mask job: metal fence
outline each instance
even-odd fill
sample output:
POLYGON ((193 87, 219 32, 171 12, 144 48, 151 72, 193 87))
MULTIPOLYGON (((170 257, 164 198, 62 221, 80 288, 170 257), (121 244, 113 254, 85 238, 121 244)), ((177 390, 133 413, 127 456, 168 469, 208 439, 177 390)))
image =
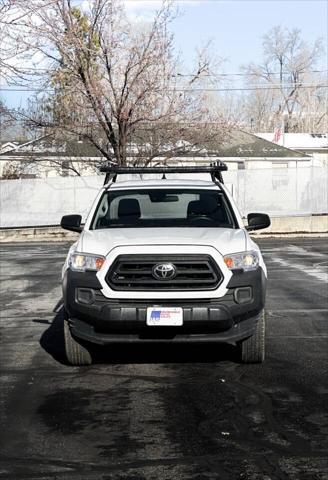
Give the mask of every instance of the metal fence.
MULTIPOLYGON (((242 214, 258 211, 267 213, 272 216, 286 216, 324 214, 328 212, 328 194, 327 190, 328 180, 327 169, 322 167, 304 167, 302 168, 291 168, 229 171, 224 173, 224 178, 228 187, 232 192, 242 214)), ((0 181, 0 196, 1 204, 0 227, 4 228, 25 226, 58 225, 62 215, 73 213, 80 213, 84 220, 99 189, 103 182, 103 176, 93 176, 91 177, 56 177, 44 179, 34 179, 6 180, 0 181)), ((197 175, 197 179, 205 179, 209 177, 197 175)))

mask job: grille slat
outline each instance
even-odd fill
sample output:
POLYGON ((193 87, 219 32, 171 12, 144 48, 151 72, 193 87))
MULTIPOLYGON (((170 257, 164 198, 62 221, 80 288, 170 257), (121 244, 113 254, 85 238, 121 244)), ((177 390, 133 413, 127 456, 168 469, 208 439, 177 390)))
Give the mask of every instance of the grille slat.
MULTIPOLYGON (((150 284, 150 285, 154 284, 154 281, 150 279, 129 278, 130 279, 124 278, 126 279, 115 279, 115 283, 118 284, 126 284, 127 282, 135 284, 150 284)), ((184 278, 186 279, 176 279, 168 281, 165 282, 165 284, 185 284, 187 281, 189 284, 200 283, 200 279, 188 279, 184 278)), ((201 279, 201 283, 208 284, 213 283, 213 278, 211 279, 201 279)))
MULTIPOLYGON (((149 270, 143 269, 127 269, 123 268, 125 269, 119 269, 116 271, 116 275, 151 275, 152 273, 152 269, 147 269, 149 270)), ((209 275, 209 270, 201 269, 188 269, 190 270, 185 269, 181 270, 179 267, 179 275, 209 275)))
POLYGON ((222 280, 222 273, 213 258, 207 255, 198 256, 192 255, 186 255, 182 256, 174 255, 119 255, 107 273, 106 280, 110 287, 114 290, 157 291, 174 290, 178 291, 205 290, 213 290, 218 287, 222 280), (176 269, 176 276, 172 279, 166 279, 160 280, 154 277, 153 270, 156 265, 161 263, 173 263, 176 269))
POLYGON ((152 269, 127 269, 123 268, 125 269, 119 269, 116 271, 116 275, 136 275, 134 274, 141 275, 148 275, 152 273, 152 269))

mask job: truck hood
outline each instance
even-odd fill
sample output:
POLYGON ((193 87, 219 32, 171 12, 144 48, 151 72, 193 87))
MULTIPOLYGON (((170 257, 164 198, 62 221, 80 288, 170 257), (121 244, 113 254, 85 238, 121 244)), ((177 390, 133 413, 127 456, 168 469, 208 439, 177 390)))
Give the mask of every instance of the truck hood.
POLYGON ((243 229, 209 228, 177 228, 173 229, 161 228, 143 228, 137 229, 133 228, 117 229, 85 230, 81 235, 77 245, 77 250, 86 253, 92 253, 105 256, 114 248, 121 246, 172 245, 195 245, 199 246, 204 245, 213 247, 223 255, 246 250, 246 236, 243 229))

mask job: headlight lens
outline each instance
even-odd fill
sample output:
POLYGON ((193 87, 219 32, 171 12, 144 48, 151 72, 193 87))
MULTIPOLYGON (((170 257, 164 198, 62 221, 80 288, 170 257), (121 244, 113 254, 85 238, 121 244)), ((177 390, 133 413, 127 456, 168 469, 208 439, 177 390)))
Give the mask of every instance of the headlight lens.
POLYGON ((99 271, 104 263, 105 261, 105 257, 98 255, 87 254, 77 253, 72 253, 69 259, 69 267, 74 271, 78 271, 82 272, 87 271, 99 271))
POLYGON ((255 251, 248 251, 244 252, 236 253, 224 256, 224 261, 227 267, 231 270, 238 269, 242 269, 246 271, 254 270, 258 268, 259 262, 259 254, 255 251))

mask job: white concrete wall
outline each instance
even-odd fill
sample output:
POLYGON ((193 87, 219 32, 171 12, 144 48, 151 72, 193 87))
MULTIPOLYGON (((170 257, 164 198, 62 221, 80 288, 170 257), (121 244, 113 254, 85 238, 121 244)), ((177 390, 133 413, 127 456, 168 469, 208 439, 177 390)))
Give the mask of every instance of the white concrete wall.
POLYGON ((286 216, 320 214, 328 212, 328 189, 327 191, 328 180, 327 169, 322 167, 310 167, 306 168, 281 168, 250 170, 241 170, 237 172, 225 172, 224 177, 226 182, 233 185, 234 196, 243 216, 250 212, 259 211, 265 212, 270 215, 279 217, 286 216))
POLYGON ((96 195, 103 182, 103 176, 94 176, 92 177, 58 177, 46 179, 25 179, 0 181, 0 196, 1 202, 0 227, 47 225, 59 225, 62 215, 74 213, 80 214, 85 218, 96 195))
MULTIPOLYGON (((253 212, 265 212, 272 216, 281 217, 321 214, 328 213, 328 195, 327 191, 328 179, 326 168, 311 167, 296 169, 285 168, 281 169, 276 168, 272 169, 228 171, 223 174, 226 183, 231 189, 242 214, 253 212)), ((44 179, 16 180, 10 180, 0 181, 0 198, 1 204, 0 227, 10 227, 52 225, 59 225, 62 215, 75 213, 81 214, 84 220, 97 193, 103 182, 104 176, 93 176, 91 177, 60 177, 44 179)), ((208 175, 196 175, 197 179, 208 179, 208 175)), ((189 175, 189 179, 196 176, 189 175)))

